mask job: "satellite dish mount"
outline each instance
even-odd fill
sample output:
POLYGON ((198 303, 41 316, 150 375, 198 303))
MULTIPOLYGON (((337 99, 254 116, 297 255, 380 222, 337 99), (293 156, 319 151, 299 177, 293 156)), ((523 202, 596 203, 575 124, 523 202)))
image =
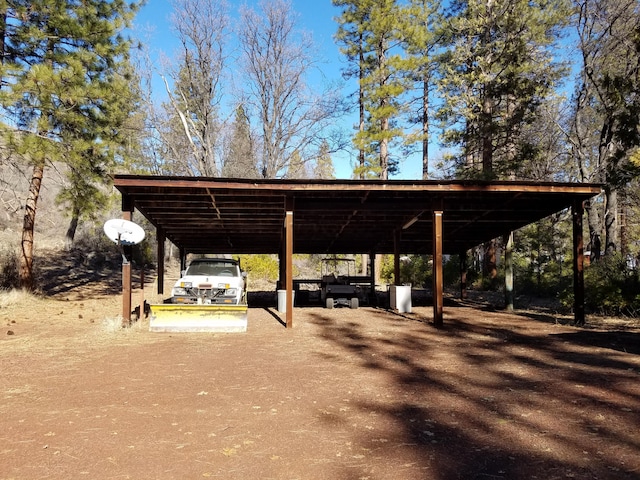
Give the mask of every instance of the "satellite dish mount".
POLYGON ((140 243, 145 237, 145 232, 140 226, 133 222, 123 219, 111 219, 104 223, 104 231, 108 238, 118 245, 122 254, 124 264, 128 264, 129 261, 124 251, 124 246, 132 246, 140 243))

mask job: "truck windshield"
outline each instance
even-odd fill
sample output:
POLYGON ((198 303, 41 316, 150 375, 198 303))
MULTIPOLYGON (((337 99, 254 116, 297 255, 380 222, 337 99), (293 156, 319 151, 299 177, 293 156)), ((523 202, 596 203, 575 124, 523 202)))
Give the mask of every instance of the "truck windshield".
POLYGON ((197 262, 191 264, 186 271, 186 275, 197 275, 220 276, 238 276, 238 269, 237 264, 229 262, 197 262))

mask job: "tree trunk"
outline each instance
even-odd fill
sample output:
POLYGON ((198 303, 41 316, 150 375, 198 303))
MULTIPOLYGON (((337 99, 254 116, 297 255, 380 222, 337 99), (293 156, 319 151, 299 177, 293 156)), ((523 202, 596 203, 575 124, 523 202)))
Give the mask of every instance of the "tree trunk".
MULTIPOLYGON (((380 143, 380 164, 381 168, 380 177, 381 180, 388 180, 389 158, 388 144, 389 142, 385 136, 380 143)), ((389 118, 384 118, 381 123, 382 125, 381 130, 385 133, 389 130, 389 118)))
POLYGON ((484 245, 484 276, 489 283, 492 289, 495 287, 495 283, 497 276, 497 264, 496 243, 495 239, 488 242, 484 245))
MULTIPOLYGON (((5 63, 5 48, 6 26, 6 6, 5 9, 0 12, 0 63, 3 64, 5 63)), ((0 89, 2 85, 2 78, 0 78, 0 89)))
POLYGON ((585 210, 587 214, 587 220, 589 231, 589 243, 588 247, 590 252, 590 261, 597 261, 600 259, 601 247, 601 227, 600 216, 596 207, 590 199, 585 202, 585 210))
POLYGON ((42 181, 44 174, 44 161, 34 164, 29 190, 28 196, 26 201, 22 235, 20 264, 19 273, 19 283, 21 288, 28 290, 33 290, 34 286, 33 271, 34 238, 34 230, 37 205, 42 181))
MULTIPOLYGON (((479 127, 481 135, 481 148, 482 170, 483 178, 488 179, 492 179, 493 175, 493 122, 494 104, 493 91, 490 90, 489 84, 485 83, 483 89, 481 118, 479 127)), ((487 24, 484 28, 481 41, 484 47, 492 44, 492 35, 491 26, 487 24)), ((485 0, 486 15, 488 19, 493 17, 493 10, 494 0, 485 0)), ((485 59, 487 64, 491 64, 493 60, 493 56, 489 51, 485 59)), ((495 257, 495 243, 492 241, 494 248, 494 259, 495 257)))
MULTIPOLYGON (((384 116, 380 120, 380 129, 381 139, 379 145, 379 154, 381 171, 379 179, 387 181, 389 173, 389 140, 387 136, 390 123, 388 114, 384 112, 384 116)), ((380 39, 377 51, 378 53, 377 65, 379 78, 378 79, 378 89, 384 89, 387 85, 386 70, 387 72, 386 51, 386 40, 380 39)), ((380 111, 385 112, 389 103, 389 98, 386 93, 381 96, 379 103, 380 111)))
POLYGON ((68 228, 65 237, 65 247, 67 251, 71 250, 73 246, 74 240, 78 225, 79 221, 79 208, 76 206, 73 207, 72 217, 68 228))
MULTIPOLYGON (((364 102, 365 102, 363 86, 363 80, 365 76, 365 58, 363 48, 363 35, 360 33, 359 60, 359 130, 360 134, 363 134, 365 127, 365 107, 364 102)), ((359 152, 360 179, 365 180, 365 153, 364 148, 360 147, 359 152)))
POLYGON ((626 258, 629 251, 629 246, 627 226, 627 206, 628 204, 626 196, 626 191, 622 190, 619 195, 618 199, 619 211, 618 223, 619 227, 619 250, 623 258, 626 258))
POLYGON ((375 276, 374 275, 375 280, 375 284, 377 284, 381 283, 381 279, 382 261, 382 254, 375 254, 375 264, 374 268, 375 276))
POLYGON ((423 140, 422 141, 422 179, 426 181, 429 177, 429 158, 428 154, 429 134, 429 103, 428 92, 429 84, 426 77, 423 82, 423 104, 422 127, 423 140))
POLYGON ((604 220, 605 228, 605 254, 610 255, 616 252, 619 246, 618 244, 620 235, 618 218, 618 202, 617 191, 611 186, 607 185, 605 188, 605 216, 604 220))
POLYGON ((474 147, 472 143, 473 134, 473 130, 468 120, 465 123, 465 135, 464 150, 465 166, 468 170, 475 169, 476 165, 475 164, 474 147))
POLYGON ((489 179, 493 177, 493 166, 492 162, 493 158, 492 117, 492 101, 488 97, 483 100, 483 109, 481 129, 482 133, 481 141, 482 149, 482 172, 484 178, 489 179))

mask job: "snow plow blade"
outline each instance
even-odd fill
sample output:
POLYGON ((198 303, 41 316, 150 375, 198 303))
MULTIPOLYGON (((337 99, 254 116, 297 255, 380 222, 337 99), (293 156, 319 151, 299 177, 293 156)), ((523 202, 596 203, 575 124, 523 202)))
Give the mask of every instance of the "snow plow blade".
POLYGON ((150 305, 151 310, 149 330, 155 332, 245 332, 247 328, 247 305, 204 305, 198 304, 188 305, 166 304, 150 305))

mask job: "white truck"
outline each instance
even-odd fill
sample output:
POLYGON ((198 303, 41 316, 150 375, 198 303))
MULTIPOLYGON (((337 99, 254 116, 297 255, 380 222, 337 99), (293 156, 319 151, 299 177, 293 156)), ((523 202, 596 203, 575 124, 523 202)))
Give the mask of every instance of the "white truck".
POLYGON ((189 265, 172 288, 171 297, 162 304, 151 305, 150 330, 160 332, 246 332, 248 311, 246 288, 246 274, 242 271, 238 260, 222 258, 199 258, 191 261, 189 265))
POLYGON ((220 258, 199 258, 191 261, 186 271, 181 272, 181 278, 177 281, 172 289, 171 303, 178 304, 194 304, 209 305, 213 304, 230 305, 238 305, 246 302, 245 280, 247 275, 241 271, 239 260, 220 258))

